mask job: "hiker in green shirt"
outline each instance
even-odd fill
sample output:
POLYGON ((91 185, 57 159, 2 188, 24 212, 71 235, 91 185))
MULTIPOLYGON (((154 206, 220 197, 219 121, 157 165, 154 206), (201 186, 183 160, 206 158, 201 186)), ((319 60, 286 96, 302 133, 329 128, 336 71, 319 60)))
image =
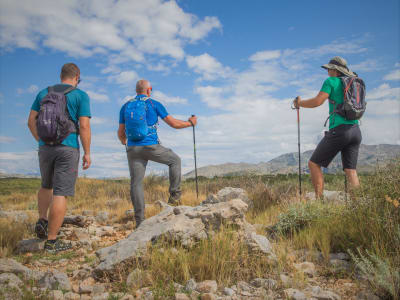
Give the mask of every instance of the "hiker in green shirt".
POLYGON ((359 181, 356 169, 359 149, 362 138, 358 124, 358 120, 348 120, 344 117, 334 112, 335 106, 343 102, 344 93, 342 81, 339 77, 344 76, 358 76, 347 67, 346 59, 336 56, 329 63, 321 66, 328 71, 329 78, 325 80, 320 91, 316 97, 307 100, 303 100, 298 96, 294 102, 295 107, 313 108, 322 105, 329 97, 329 131, 325 131, 325 135, 316 148, 308 164, 311 175, 312 182, 315 190, 316 198, 320 198, 323 194, 324 181, 321 166, 327 168, 339 151, 341 154, 343 168, 349 183, 352 188, 359 186, 359 181))

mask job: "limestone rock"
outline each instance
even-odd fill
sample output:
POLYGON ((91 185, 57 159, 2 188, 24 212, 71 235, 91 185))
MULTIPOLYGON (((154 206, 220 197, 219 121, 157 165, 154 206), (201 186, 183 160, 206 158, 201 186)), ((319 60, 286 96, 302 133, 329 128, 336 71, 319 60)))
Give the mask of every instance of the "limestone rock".
POLYGON ((346 253, 345 253, 339 252, 341 253, 332 253, 329 255, 329 259, 331 260, 333 259, 344 260, 348 261, 352 258, 349 257, 351 256, 346 253))
POLYGON ((107 292, 97 295, 94 295, 92 298, 92 300, 108 300, 110 296, 111 295, 107 292))
POLYGON ((301 262, 303 263, 294 264, 294 268, 299 271, 302 272, 310 277, 313 277, 315 274, 315 266, 313 263, 309 262, 301 262))
POLYGON ((191 280, 188 280, 185 286, 185 290, 189 292, 191 292, 196 289, 197 284, 195 280, 193 279, 189 279, 191 280))
POLYGON ((308 288, 307 287, 306 291, 310 291, 313 298, 320 300, 341 300, 341 297, 338 295, 330 291, 323 290, 318 286, 312 286, 308 288))
POLYGON ((350 271, 351 267, 351 265, 348 261, 339 259, 332 259, 331 258, 330 263, 333 268, 334 272, 346 272, 350 271))
POLYGON ((215 297, 217 296, 212 293, 206 293, 202 295, 201 296, 201 300, 214 300, 218 299, 215 297))
POLYGON ((257 288, 261 288, 260 287, 267 289, 267 290, 276 288, 277 284, 277 282, 276 281, 272 279, 256 278, 251 281, 250 280, 250 284, 257 288))
MULTIPOLYGON (((344 192, 340 191, 332 191, 324 190, 323 193, 323 199, 325 202, 329 202, 342 203, 346 201, 346 195, 344 192)), ((308 192, 305 197, 309 200, 315 200, 315 192, 308 192)), ((347 194, 347 199, 349 199, 349 197, 347 194)))
POLYGON ((36 281, 40 279, 43 275, 43 273, 38 271, 33 271, 14 260, 13 259, 5 258, 1 258, 0 261, 0 274, 3 273, 12 273, 16 275, 22 275, 23 278, 27 280, 32 280, 36 281))
POLYGON ((211 280, 207 280, 197 284, 196 288, 196 292, 197 291, 201 293, 213 293, 217 292, 218 286, 216 281, 211 280))
POLYGON ((292 300, 305 300, 307 299, 304 293, 296 289, 290 288, 284 290, 284 293, 287 299, 292 300))
POLYGON ((207 238, 210 231, 217 230, 224 224, 233 225, 239 228, 243 226, 244 220, 244 214, 249 206, 240 199, 234 199, 229 201, 215 204, 209 204, 193 207, 183 206, 179 206, 181 213, 177 215, 173 212, 173 208, 168 206, 158 214, 142 222, 140 227, 134 231, 126 238, 109 247, 101 249, 96 252, 100 260, 100 264, 95 269, 96 274, 111 273, 117 265, 132 260, 136 257, 141 257, 147 250, 147 246, 149 242, 155 243, 162 238, 178 241, 185 246, 189 246, 201 239, 207 238))
POLYGON ((190 299, 186 294, 182 293, 176 293, 175 296, 175 300, 190 300, 190 299))
POLYGON ((99 224, 103 224, 107 222, 109 218, 109 213, 105 211, 102 211, 98 213, 97 214, 95 218, 96 222, 101 223, 99 224))
POLYGON ((51 271, 53 272, 46 272, 43 277, 39 280, 38 284, 41 288, 45 288, 51 290, 58 290, 56 289, 64 290, 68 290, 68 291, 72 289, 71 284, 66 274, 55 270, 51 271))
POLYGON ((64 295, 62 291, 58 290, 54 290, 49 293, 49 298, 52 300, 64 300, 64 295))
POLYGON ((15 274, 11 273, 2 273, 4 274, 0 274, 0 285, 5 285, 9 287, 20 287, 24 284, 23 283, 15 274))
POLYGON ((213 204, 221 202, 226 202, 235 199, 240 199, 251 207, 252 203, 248 197, 247 192, 240 188, 226 187, 222 189, 216 194, 217 195, 212 194, 208 196, 206 200, 201 203, 204 204, 213 204))
POLYGON ((68 292, 64 294, 64 300, 80 300, 80 295, 72 292, 68 292))
POLYGON ((265 254, 272 260, 276 260, 276 257, 274 253, 270 242, 269 241, 266 237, 262 235, 258 235, 256 232, 252 231, 251 232, 247 231, 246 234, 246 238, 245 240, 247 244, 248 244, 252 251, 257 252, 261 252, 265 254))
POLYGON ((228 296, 232 296, 236 293, 235 292, 233 289, 226 287, 225 287, 223 293, 228 296))
POLYGON ((16 246, 16 253, 21 254, 21 253, 34 252, 38 252, 43 250, 44 248, 45 240, 35 238, 33 239, 27 239, 19 241, 16 246))

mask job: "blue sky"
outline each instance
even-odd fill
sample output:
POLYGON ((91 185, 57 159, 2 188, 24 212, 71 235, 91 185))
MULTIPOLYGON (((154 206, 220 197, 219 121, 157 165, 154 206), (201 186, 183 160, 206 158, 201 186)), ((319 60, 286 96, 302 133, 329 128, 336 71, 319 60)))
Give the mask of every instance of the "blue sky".
MULTIPOLYGON (((92 167, 79 175, 98 177, 128 176, 128 171, 124 149, 117 140, 118 112, 127 97, 134 95, 135 82, 141 78, 149 79, 153 86, 153 98, 164 103, 169 113, 177 118, 186 119, 192 114, 198 115, 198 125, 196 133, 199 166, 229 162, 254 162, 266 161, 284 153, 297 150, 296 113, 290 109, 290 101, 297 95, 307 98, 317 94, 328 72, 319 67, 335 55, 343 56, 349 64, 366 82, 368 107, 361 126, 364 144, 388 143, 400 145, 400 62, 399 1, 330 1, 197 1, 127 0, 56 1, 0 0, 0 171, 10 173, 38 173, 37 145, 29 133, 26 122, 31 105, 38 91, 59 81, 60 67, 67 62, 76 62, 80 68, 82 81, 79 87, 88 93, 91 99, 92 121, 92 167)), ((193 169, 192 129, 176 130, 169 128, 161 121, 159 135, 163 145, 170 147, 182 157, 183 172, 193 169)), ((321 138, 328 108, 327 102, 321 107, 301 111, 302 151, 313 149, 321 138)), ((150 163, 149 172, 166 172, 166 167, 150 163)))

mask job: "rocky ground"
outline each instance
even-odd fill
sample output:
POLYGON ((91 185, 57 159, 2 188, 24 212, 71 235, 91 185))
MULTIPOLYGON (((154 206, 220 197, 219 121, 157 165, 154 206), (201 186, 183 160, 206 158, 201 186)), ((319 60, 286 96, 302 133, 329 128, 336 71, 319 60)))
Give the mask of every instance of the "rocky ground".
MULTIPOLYGON (((172 207, 160 201, 158 203, 162 209, 159 214, 144 221, 137 230, 133 230, 133 210, 126 211, 126 218, 119 223, 111 219, 106 212, 94 213, 86 210, 82 216, 70 216, 66 221, 60 233, 60 237, 74 244, 74 249, 57 255, 46 254, 43 250, 44 241, 34 239, 24 240, 19 243, 14 258, 0 258, 0 299, 20 299, 29 292, 38 298, 59 300, 86 299, 155 299, 151 285, 151 275, 147 272, 133 267, 126 278, 119 271, 125 266, 132 266, 132 262, 146 254, 148 245, 166 237, 186 247, 190 247, 202 239, 209 237, 225 225, 233 226, 249 247, 254 255, 265 255, 272 264, 278 264, 279 257, 274 250, 277 242, 270 242, 265 234, 261 234, 263 225, 249 224, 245 218, 245 213, 252 204, 245 191, 239 189, 225 188, 215 195, 211 195, 201 205, 194 207, 184 206, 172 207), (121 277, 124 281, 121 289, 121 277)), ((248 282, 240 281, 231 286, 223 286, 212 280, 197 282, 193 279, 183 283, 174 283, 175 299, 307 299, 330 300, 346 299, 369 300, 380 299, 368 291, 352 265, 350 258, 346 253, 331 253, 328 258, 318 251, 294 250, 286 254, 285 259, 291 263, 291 270, 278 272, 253 279, 248 282)), ((12 212, 2 211, 0 217, 9 218, 15 222, 24 220, 24 212, 12 212)))

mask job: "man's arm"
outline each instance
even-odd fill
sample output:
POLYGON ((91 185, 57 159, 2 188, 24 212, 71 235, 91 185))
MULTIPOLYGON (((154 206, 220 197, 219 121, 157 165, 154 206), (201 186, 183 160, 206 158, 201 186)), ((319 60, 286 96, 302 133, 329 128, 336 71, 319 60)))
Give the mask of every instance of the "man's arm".
POLYGON ((88 117, 79 117, 79 121, 80 137, 82 145, 84 151, 83 162, 83 169, 85 170, 89 168, 91 164, 90 151, 91 137, 90 118, 88 117))
POLYGON ((34 110, 31 110, 28 119, 28 126, 32 135, 35 139, 37 141, 39 141, 39 137, 37 132, 37 128, 36 121, 38 114, 38 112, 34 110))
POLYGON ((173 128, 177 129, 188 128, 186 127, 191 127, 193 122, 193 126, 195 126, 197 122, 197 117, 195 116, 190 117, 188 121, 184 121, 177 119, 176 119, 170 115, 168 115, 163 119, 167 124, 173 128))
POLYGON ((317 107, 321 105, 322 105, 329 96, 329 94, 324 92, 320 91, 316 97, 306 100, 301 100, 300 96, 299 98, 298 96, 294 103, 297 108, 299 104, 300 107, 311 108, 317 107))
POLYGON ((126 137, 125 128, 125 124, 119 124, 118 133, 118 137, 122 145, 126 145, 126 137))

